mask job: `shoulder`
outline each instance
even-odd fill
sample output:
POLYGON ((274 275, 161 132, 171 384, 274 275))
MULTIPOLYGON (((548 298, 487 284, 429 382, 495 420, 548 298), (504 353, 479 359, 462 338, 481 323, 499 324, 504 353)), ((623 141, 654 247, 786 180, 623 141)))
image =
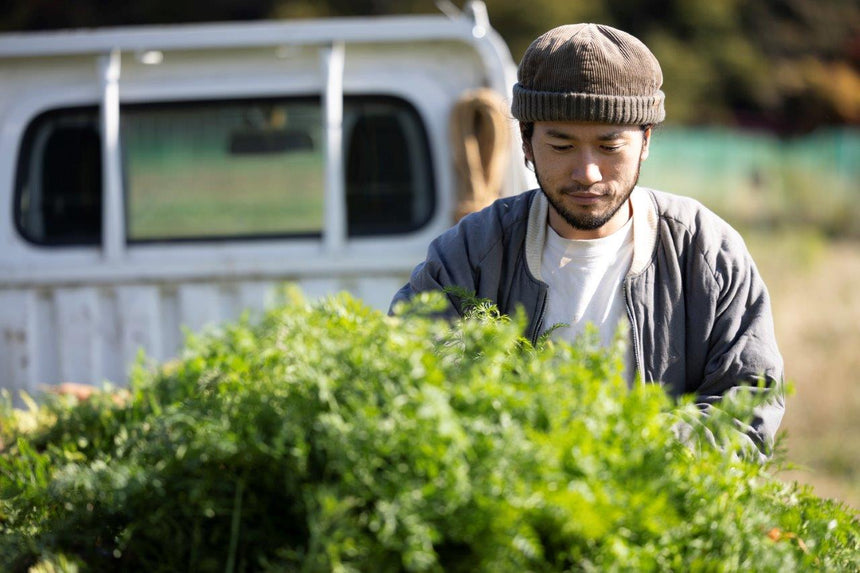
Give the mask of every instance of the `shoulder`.
POLYGON ((661 229, 661 240, 672 240, 679 251, 687 251, 707 266, 719 282, 723 282, 726 273, 749 264, 749 255, 746 245, 741 235, 727 222, 700 202, 692 198, 649 189, 658 213, 661 229))
POLYGON ((446 249, 456 246, 464 246, 469 249, 471 258, 481 258, 496 247, 501 246, 525 234, 530 206, 537 190, 532 190, 513 196, 499 199, 486 208, 468 215, 450 229, 438 237, 434 242, 437 248, 446 249))
POLYGON ((706 230, 714 225, 727 230, 732 228, 716 214, 696 199, 689 197, 652 189, 646 189, 652 196, 660 218, 670 225, 675 225, 690 229, 696 232, 706 230))
POLYGON ((651 189, 645 189, 651 194, 660 220, 662 225, 676 233, 687 234, 691 240, 706 245, 716 241, 720 243, 724 241, 742 241, 738 232, 723 219, 696 199, 688 197, 651 189))
POLYGON ((482 210, 469 214, 460 221, 457 225, 470 229, 474 227, 487 228, 487 226, 496 226, 503 230, 524 222, 527 218, 530 206, 534 196, 539 190, 531 190, 510 197, 500 198, 482 210))

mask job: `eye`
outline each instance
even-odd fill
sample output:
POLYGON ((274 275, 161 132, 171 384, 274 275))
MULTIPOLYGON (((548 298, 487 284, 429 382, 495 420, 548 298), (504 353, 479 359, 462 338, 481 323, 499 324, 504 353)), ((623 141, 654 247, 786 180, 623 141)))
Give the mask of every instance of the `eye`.
POLYGON ((551 149, 555 151, 560 151, 558 152, 566 151, 572 149, 572 145, 556 145, 550 144, 551 149))
POLYGON ((614 153, 619 151, 623 148, 623 144, 612 144, 610 145, 602 145, 601 148, 604 152, 610 153, 614 153))

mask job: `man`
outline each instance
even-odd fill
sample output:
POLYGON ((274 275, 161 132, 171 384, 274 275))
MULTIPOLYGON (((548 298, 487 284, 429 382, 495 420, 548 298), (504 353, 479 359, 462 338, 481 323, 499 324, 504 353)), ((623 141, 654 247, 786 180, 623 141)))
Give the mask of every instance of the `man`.
MULTIPOLYGON (((630 330, 630 379, 635 371, 646 382, 660 382, 671 395, 694 394, 704 410, 741 385, 765 382, 771 397, 745 432, 761 451, 767 452, 783 414, 782 360, 776 345, 768 293, 740 236, 722 220, 693 200, 636 186, 641 162, 647 159, 653 126, 665 119, 662 74, 658 61, 644 44, 625 32, 603 25, 581 24, 556 27, 533 42, 522 59, 513 93, 512 114, 520 123, 525 159, 532 164, 541 189, 497 201, 485 210, 469 216, 431 243, 426 260, 415 268, 408 284, 397 293, 392 305, 421 291, 457 286, 494 301, 504 314, 522 305, 529 318, 526 335, 534 341, 555 323, 570 325, 552 334, 574 341, 587 323, 594 323, 607 344, 620 326, 630 330)), ((451 309, 461 311, 457 299, 451 309)))

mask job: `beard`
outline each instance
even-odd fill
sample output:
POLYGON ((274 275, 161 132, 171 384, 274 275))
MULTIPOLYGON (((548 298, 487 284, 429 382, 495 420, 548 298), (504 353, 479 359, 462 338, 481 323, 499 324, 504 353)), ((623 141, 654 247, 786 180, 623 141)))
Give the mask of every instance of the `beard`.
POLYGON ((573 228, 582 231, 593 231, 602 227, 615 216, 621 207, 625 205, 638 182, 641 166, 641 160, 636 164, 636 170, 631 180, 621 182, 622 187, 620 192, 615 195, 607 207, 600 211, 591 211, 575 212, 563 204, 563 193, 571 193, 593 191, 596 186, 586 186, 575 184, 570 185, 556 192, 547 191, 547 187, 543 184, 537 164, 533 164, 536 178, 542 192, 555 211, 573 228))

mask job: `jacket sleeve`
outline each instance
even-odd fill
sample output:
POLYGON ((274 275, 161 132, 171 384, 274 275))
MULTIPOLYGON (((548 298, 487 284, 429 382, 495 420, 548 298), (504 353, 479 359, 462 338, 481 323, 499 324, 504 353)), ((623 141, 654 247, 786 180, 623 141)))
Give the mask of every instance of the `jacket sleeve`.
MULTIPOLYGON (((417 265, 412 272, 409 281, 395 295, 389 308, 389 314, 393 313, 394 308, 398 303, 407 301, 420 292, 440 290, 450 286, 457 286, 470 291, 476 291, 476 271, 473 267, 474 254, 467 239, 470 234, 470 227, 475 227, 474 222, 467 217, 456 226, 443 233, 430 244, 425 261, 417 265)), ((449 318, 456 318, 462 313, 457 299, 449 294, 449 307, 441 316, 449 318)))
POLYGON ((703 256, 707 267, 699 270, 710 285, 710 295, 714 302, 704 323, 710 324, 703 378, 700 385, 696 390, 697 402, 705 411, 725 397, 744 389, 765 393, 763 404, 755 408, 753 420, 742 430, 759 452, 766 455, 771 451, 776 433, 784 412, 783 362, 777 346, 769 295, 762 279, 740 235, 731 230, 721 239, 719 249, 703 256))
MULTIPOLYGON (((433 273, 433 265, 428 266, 428 261, 424 261, 415 267, 411 274, 409 282, 408 282, 396 292, 389 307, 388 314, 392 315, 396 306, 400 303, 410 301, 417 293, 434 290, 443 290, 449 283, 437 273, 433 273)), ((446 318, 457 318, 460 314, 460 310, 456 302, 449 296, 449 304, 446 310, 441 313, 441 317, 446 318)))

